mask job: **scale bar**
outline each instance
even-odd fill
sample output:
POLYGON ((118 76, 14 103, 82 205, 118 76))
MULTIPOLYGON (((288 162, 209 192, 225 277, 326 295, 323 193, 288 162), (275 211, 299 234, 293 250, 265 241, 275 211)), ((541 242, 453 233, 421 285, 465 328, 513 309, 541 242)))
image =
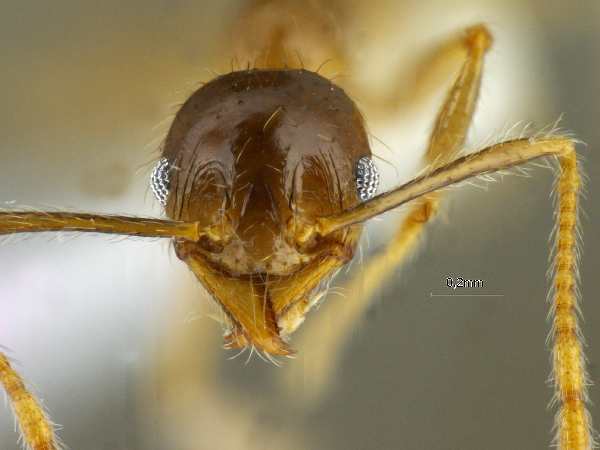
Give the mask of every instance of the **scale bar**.
POLYGON ((430 292, 430 297, 504 297, 504 294, 435 294, 432 292, 430 292))

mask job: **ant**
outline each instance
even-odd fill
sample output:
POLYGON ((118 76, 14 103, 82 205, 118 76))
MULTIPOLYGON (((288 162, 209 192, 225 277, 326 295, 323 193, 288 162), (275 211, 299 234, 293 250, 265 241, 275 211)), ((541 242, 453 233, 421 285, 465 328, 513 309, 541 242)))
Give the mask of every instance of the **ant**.
MULTIPOLYGON (((387 192, 378 194, 379 174, 372 155, 362 115, 347 93, 331 80, 304 68, 288 67, 284 28, 273 25, 265 31, 261 64, 214 78, 191 95, 177 113, 151 176, 151 188, 169 219, 62 212, 0 211, 0 234, 67 231, 102 233, 172 239, 177 257, 185 263, 222 309, 226 317, 225 347, 229 349, 252 349, 268 358, 294 355, 290 338, 315 306, 333 275, 353 259, 365 221, 406 204, 411 208, 384 255, 366 266, 366 297, 410 254, 426 224, 436 216, 445 188, 477 176, 505 170, 547 156, 558 161, 556 238, 552 300, 554 380, 559 407, 557 442, 562 449, 583 449, 591 447, 591 422, 586 407, 584 358, 577 323, 576 275, 577 271, 576 238, 578 198, 581 184, 574 138, 554 135, 538 138, 521 138, 495 144, 471 155, 460 156, 477 103, 485 55, 493 40, 485 25, 476 25, 467 29, 446 48, 464 53, 464 63, 439 112, 423 160, 427 167, 420 176, 387 192)), ((8 395, 25 443, 35 450, 60 448, 52 424, 6 356, 0 352, 0 381, 8 395)))

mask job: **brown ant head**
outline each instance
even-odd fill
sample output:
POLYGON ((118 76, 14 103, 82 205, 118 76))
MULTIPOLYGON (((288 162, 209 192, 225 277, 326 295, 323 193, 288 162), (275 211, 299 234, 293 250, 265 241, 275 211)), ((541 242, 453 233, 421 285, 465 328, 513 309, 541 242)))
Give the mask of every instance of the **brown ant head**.
POLYGON ((164 187, 163 198, 168 216, 176 220, 198 222, 200 227, 210 229, 212 238, 200 242, 178 241, 175 246, 178 256, 185 261, 227 314, 231 327, 225 343, 231 348, 252 345, 271 354, 290 354, 285 339, 301 322, 318 297, 319 290, 338 268, 352 257, 361 229, 360 224, 334 232, 326 238, 299 243, 294 230, 317 217, 338 213, 360 203, 363 192, 357 190, 357 165, 369 158, 371 154, 362 118, 355 105, 339 87, 317 74, 304 70, 246 70, 221 76, 203 86, 190 97, 178 112, 167 137, 159 172, 153 174, 159 190, 164 187))

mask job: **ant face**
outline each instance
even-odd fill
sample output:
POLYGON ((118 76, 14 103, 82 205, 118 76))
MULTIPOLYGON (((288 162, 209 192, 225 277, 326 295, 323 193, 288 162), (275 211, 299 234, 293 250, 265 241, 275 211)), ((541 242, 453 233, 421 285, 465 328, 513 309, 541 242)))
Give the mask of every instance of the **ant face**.
POLYGON ((297 223, 309 223, 317 217, 338 213, 353 207, 374 193, 376 178, 365 176, 376 171, 370 160, 371 151, 361 115, 344 91, 318 74, 302 70, 245 70, 222 76, 203 86, 188 99, 178 113, 169 131, 161 160, 153 177, 153 188, 159 200, 165 202, 167 215, 174 220, 198 222, 202 227, 210 227, 223 245, 216 246, 207 241, 198 242, 180 241, 176 243, 176 254, 188 264, 224 309, 231 322, 231 331, 226 337, 227 346, 233 348, 251 345, 273 354, 290 354, 284 339, 303 321, 304 316, 316 301, 315 291, 338 268, 352 258, 361 230, 361 225, 348 227, 307 245, 297 245, 293 231, 297 223))

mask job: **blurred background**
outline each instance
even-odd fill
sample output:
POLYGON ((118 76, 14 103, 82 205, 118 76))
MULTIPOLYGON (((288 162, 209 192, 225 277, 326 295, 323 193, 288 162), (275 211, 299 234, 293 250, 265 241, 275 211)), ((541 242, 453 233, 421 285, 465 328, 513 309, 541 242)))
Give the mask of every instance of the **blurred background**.
MULTIPOLYGON (((417 449, 547 448, 552 438, 553 411, 546 408, 553 392, 546 383, 550 370, 546 318, 548 239, 552 227, 551 172, 539 169, 530 178, 510 177, 486 190, 468 187, 454 190, 416 255, 374 297, 367 311, 338 346, 327 340, 327 330, 335 330, 345 297, 332 294, 292 340, 300 355, 279 368, 245 355, 235 359, 221 348, 221 327, 212 318, 216 311, 200 286, 165 241, 99 236, 51 235, 3 238, 0 247, 0 342, 62 429, 59 434, 71 449, 417 449), (446 276, 484 280, 484 292, 501 297, 431 297, 431 293, 447 293, 446 276)), ((2 101, 0 105, 0 200, 4 208, 25 207, 158 216, 162 213, 148 188, 148 175, 176 109, 202 82, 229 71, 236 51, 228 42, 249 42, 256 35, 236 21, 247 3, 233 0, 200 2, 147 0, 126 2, 5 2, 0 17, 0 40, 2 101)), ((385 188, 410 179, 415 173, 438 107, 452 76, 442 77, 430 100, 392 112, 379 110, 375 103, 392 83, 413 79, 419 56, 466 26, 485 21, 494 33, 495 43, 487 59, 481 99, 469 140, 472 147, 503 138, 507 129, 523 120, 536 131, 564 116, 560 124, 589 145, 580 148, 589 181, 583 207, 583 327, 592 382, 600 379, 599 239, 596 230, 600 219, 595 182, 600 176, 600 132, 596 122, 600 112, 600 3, 593 1, 440 1, 337 2, 328 11, 312 3, 334 25, 347 59, 323 66, 321 73, 338 81, 364 110, 375 152, 396 166, 381 165, 385 188)), ((401 215, 393 212, 371 225, 363 246, 364 265, 391 235, 401 215)), ((0 448, 18 449, 10 410, 0 411, 0 448)), ((314 69, 326 60, 317 47, 312 62, 310 45, 299 49, 307 68, 314 69)), ((345 276, 360 275, 361 264, 335 281, 342 286, 345 276)), ((599 388, 591 387, 591 402, 600 403, 599 388)), ((598 427, 600 412, 591 406, 598 427)))

